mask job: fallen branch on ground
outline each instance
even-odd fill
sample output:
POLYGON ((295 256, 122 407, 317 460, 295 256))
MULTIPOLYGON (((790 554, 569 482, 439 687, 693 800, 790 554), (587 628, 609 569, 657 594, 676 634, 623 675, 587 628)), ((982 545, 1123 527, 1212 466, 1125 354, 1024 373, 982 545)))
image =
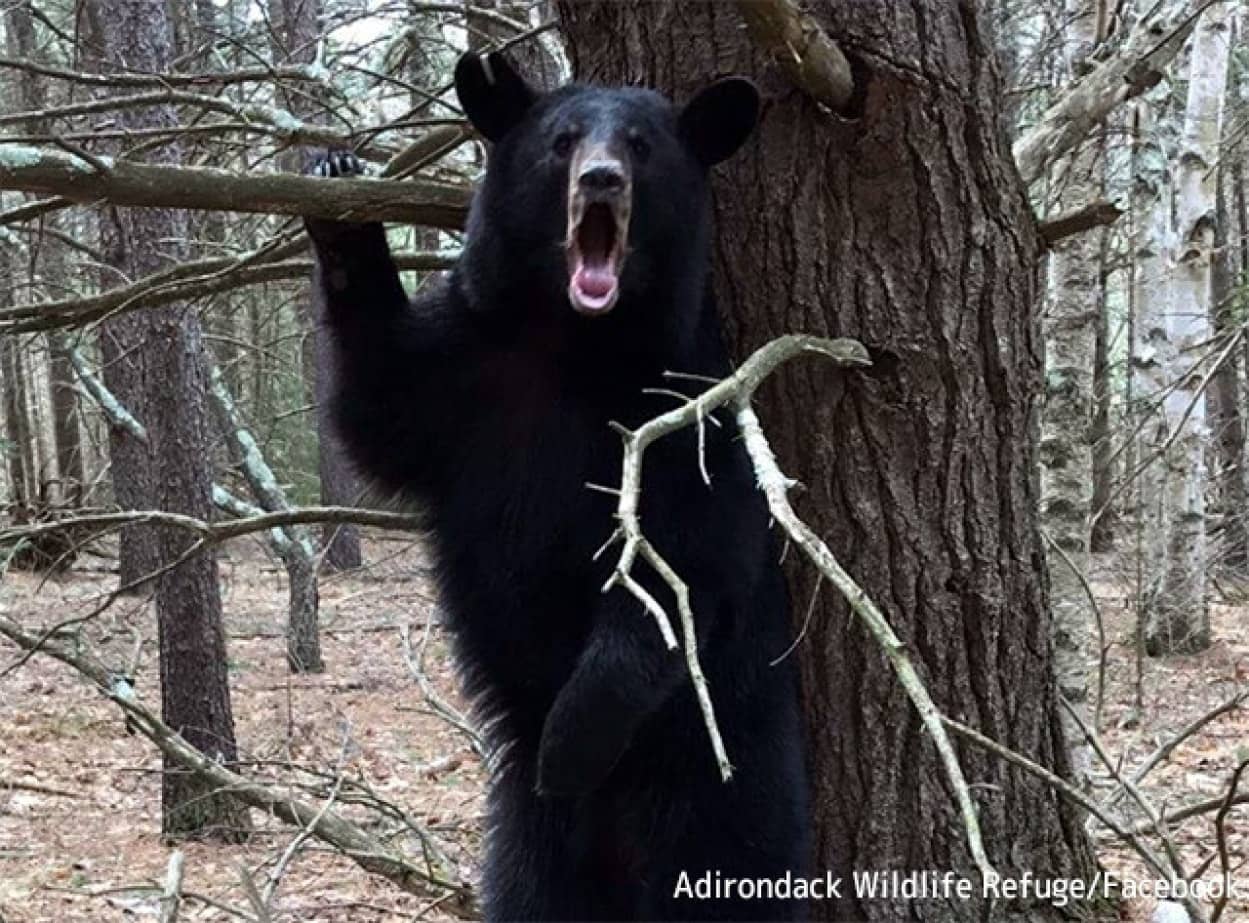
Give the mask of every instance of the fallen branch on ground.
POLYGON ((126 714, 128 727, 150 740, 162 753, 245 804, 308 831, 310 835, 345 854, 365 870, 386 879, 404 891, 421 896, 447 898, 441 906, 460 919, 476 919, 478 915, 471 885, 459 879, 452 869, 441 867, 427 851, 423 866, 392 850, 363 828, 322 805, 316 805, 245 776, 203 754, 177 734, 135 696, 133 688, 88 653, 80 652, 75 644, 29 634, 18 623, 0 615, 0 633, 25 651, 37 651, 69 666, 94 683, 99 691, 126 714))

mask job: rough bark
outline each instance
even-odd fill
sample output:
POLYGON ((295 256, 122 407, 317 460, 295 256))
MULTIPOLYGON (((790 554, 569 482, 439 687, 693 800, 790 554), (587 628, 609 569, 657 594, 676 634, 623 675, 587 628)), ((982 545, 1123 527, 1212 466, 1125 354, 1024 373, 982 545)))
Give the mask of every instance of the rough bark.
MULTIPOLYGON (((1217 504, 1218 532, 1217 564, 1235 574, 1244 575, 1249 568, 1249 496, 1245 476, 1245 435, 1241 381, 1243 349, 1233 349, 1213 377, 1209 394, 1214 443, 1213 459, 1216 467, 1213 486, 1217 504)), ((1226 167, 1220 164, 1217 214, 1214 245, 1215 251, 1211 275, 1211 324, 1218 342, 1226 342, 1236 334, 1238 325, 1235 298, 1235 251, 1229 241, 1228 226, 1230 217, 1226 203, 1226 167)))
MULTIPOLYGON (((309 330, 303 346, 305 377, 316 406, 318 470, 322 505, 354 506, 360 494, 353 470, 335 433, 329 411, 334 373, 332 344, 324 328, 324 312, 320 285, 312 285, 308 305, 300 314, 301 321, 309 330)), ((315 58, 322 6, 320 0, 271 0, 270 8, 274 21, 274 33, 281 41, 285 58, 295 64, 311 64, 315 58)), ((353 525, 336 526, 327 524, 322 531, 323 564, 328 571, 357 569, 362 563, 359 530, 353 525)), ((314 99, 302 95, 289 97, 286 104, 295 112, 315 121, 319 116, 314 99)), ((287 159, 287 168, 305 172, 310 163, 310 153, 295 151, 287 159)))
MULTIPOLYGON (((209 519, 212 509, 204 346, 196 314, 177 305, 116 319, 123 327, 112 340, 113 348, 124 350, 141 377, 126 382, 131 394, 113 393, 143 419, 151 449, 146 466, 148 495, 162 511, 209 519), (139 409, 126 399, 133 394, 142 397, 139 409)), ((216 563, 211 553, 195 552, 187 532, 166 527, 154 530, 154 555, 163 572, 156 581, 162 712, 165 722, 212 759, 228 764, 237 759, 216 563)), ((165 0, 95 0, 87 6, 102 58, 130 69, 151 73, 168 70, 173 57, 173 34, 165 0)), ((250 828, 245 807, 166 756, 162 790, 162 831, 167 837, 208 836, 237 841, 250 828)), ((186 213, 168 209, 152 209, 141 213, 112 211, 110 248, 131 278, 185 257, 188 226, 186 213)), ((133 115, 132 127, 169 126, 177 121, 170 107, 156 107, 133 115)), ((165 146, 159 155, 177 162, 178 146, 165 146)))
POLYGON ((1169 522, 1167 558, 1160 598, 1147 627, 1146 647, 1153 654, 1201 651, 1210 645, 1209 609, 1206 598, 1207 540, 1205 522, 1206 450, 1209 438, 1204 391, 1204 373, 1197 364, 1208 349, 1211 277, 1216 220, 1216 181, 1230 53, 1231 4, 1213 4, 1201 15, 1193 40, 1183 132, 1177 171, 1177 246, 1168 329, 1176 351, 1169 377, 1175 385, 1164 402, 1171 443, 1166 451, 1169 522))
MULTIPOLYGON (((997 126, 999 90, 988 43, 970 4, 930 0, 885 3, 833 0, 809 8, 836 42, 855 51, 870 75, 861 118, 850 123, 827 116, 750 44, 734 6, 719 3, 567 2, 560 7, 578 78, 658 87, 683 99, 714 74, 753 74, 765 93, 764 118, 757 141, 717 171, 714 283, 736 356, 777 335, 792 332, 856 337, 869 346, 876 365, 868 373, 840 374, 817 362, 793 368, 776 380, 761 400, 761 415, 787 472, 807 485, 801 512, 884 611, 913 656, 939 705, 1007 745, 1065 773, 1069 769, 1054 684, 1043 550, 1037 528, 1036 435, 1041 346, 1036 321, 1038 243, 1020 182, 997 126)), ((931 745, 881 654, 836 595, 825 589, 816 602, 800 645, 817 821, 817 867, 846 875, 851 869, 970 868, 958 823, 931 745)), ((1057 877, 1090 873, 1091 855, 1077 814, 1052 792, 980 752, 959 754, 977 788, 988 845, 999 869, 1057 877)), ((970 921, 984 918, 980 902, 863 901, 849 895, 812 908, 823 920, 970 921)), ((790 574, 796 621, 804 621, 813 583, 810 570, 794 563, 790 574)), ((1028 920, 1060 920, 1054 908, 1035 905, 1018 914, 1028 920)))

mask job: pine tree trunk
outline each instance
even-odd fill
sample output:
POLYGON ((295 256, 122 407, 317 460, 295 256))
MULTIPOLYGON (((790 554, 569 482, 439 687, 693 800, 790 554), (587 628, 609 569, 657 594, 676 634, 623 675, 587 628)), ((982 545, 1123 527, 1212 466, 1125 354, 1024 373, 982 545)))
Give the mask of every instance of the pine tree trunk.
MULTIPOLYGON (((150 446, 144 486, 159 509, 205 519, 212 517, 205 349, 197 316, 183 306, 173 305, 117 317, 114 332, 125 335, 104 339, 125 352, 142 377, 126 381, 131 397, 137 393, 150 446)), ((228 763, 237 759, 216 562, 211 553, 193 553, 193 537, 181 529, 154 529, 154 555, 164 571, 156 581, 156 591, 163 720, 212 759, 228 763)), ((175 47, 169 8, 163 0, 93 0, 89 7, 104 59, 140 72, 159 73, 170 69, 175 47)), ((162 831, 166 837, 211 837, 228 840, 242 840, 249 830, 248 813, 238 802, 165 759, 162 795, 162 831)), ((112 213, 114 255, 125 256, 125 268, 133 278, 186 257, 189 224, 185 212, 165 208, 112 213)), ((173 107, 154 107, 118 114, 130 128, 176 125, 173 107)), ((177 144, 162 146, 159 156, 175 163, 180 155, 177 144)))
MULTIPOLYGON (((788 473, 806 485, 801 512, 884 611, 912 654, 940 707, 1042 764, 1069 773, 1054 679, 1043 549, 1037 527, 1036 430, 1041 381, 1036 238, 1028 205, 998 125, 999 88, 990 45, 971 4, 929 0, 884 3, 832 0, 807 7, 871 74, 859 119, 841 120, 821 111, 750 44, 734 4, 629 1, 590 5, 568 0, 559 5, 577 78, 608 83, 653 85, 683 99, 716 73, 754 74, 765 97, 758 140, 716 172, 715 290, 736 356, 784 332, 858 337, 876 361, 870 372, 846 376, 817 361, 791 368, 765 390, 760 414, 788 473)), ((961 831, 931 745, 883 656, 834 592, 822 590, 795 656, 801 658, 817 819, 817 867, 841 876, 855 869, 969 869, 961 831)), ((1093 861, 1078 814, 1047 789, 976 750, 959 753, 976 788, 992 858, 1001 870, 1051 877, 1090 875, 1093 861)), ((849 894, 813 907, 819 919, 947 922, 985 919, 983 903, 860 900, 849 894)), ((788 559, 796 622, 804 622, 815 578, 793 553, 788 559)), ((1036 904, 1013 916, 1032 921, 1062 920, 1059 910, 1036 904)))
POLYGON ((1166 565, 1158 603, 1147 626, 1146 645, 1151 654, 1198 652, 1210 645, 1209 609, 1206 599, 1207 544, 1205 524, 1206 451, 1208 440, 1203 374, 1196 365, 1208 346, 1211 278, 1216 219, 1216 171, 1225 103, 1229 60, 1231 4, 1213 4, 1206 9, 1194 33, 1182 143, 1177 172, 1177 248, 1168 329, 1175 351, 1169 377, 1175 385, 1164 401, 1171 443, 1166 452, 1166 490, 1169 524, 1166 565))

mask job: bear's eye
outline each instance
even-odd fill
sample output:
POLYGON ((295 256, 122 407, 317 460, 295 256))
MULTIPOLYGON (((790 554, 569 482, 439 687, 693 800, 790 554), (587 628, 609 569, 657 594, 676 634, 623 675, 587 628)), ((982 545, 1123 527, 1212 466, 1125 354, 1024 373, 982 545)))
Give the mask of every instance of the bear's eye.
POLYGON ((553 145, 553 151, 559 157, 563 158, 570 155, 577 138, 574 132, 566 131, 559 134, 555 139, 553 145))
POLYGON ((644 160, 650 154, 650 146, 646 139, 639 134, 635 133, 631 133, 627 139, 627 143, 631 152, 640 160, 644 160))

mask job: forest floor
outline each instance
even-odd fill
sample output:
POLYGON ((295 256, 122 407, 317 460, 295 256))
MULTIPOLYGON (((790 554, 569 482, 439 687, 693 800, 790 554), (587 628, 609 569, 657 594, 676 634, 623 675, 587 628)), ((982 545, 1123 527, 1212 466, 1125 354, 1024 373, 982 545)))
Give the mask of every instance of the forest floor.
MULTIPOLYGON (((472 879, 480 844, 485 774, 465 735, 429 711, 405 653, 402 625, 417 645, 436 609, 421 549, 407 540, 377 540, 366 544, 367 569, 324 579, 322 590, 325 674, 291 678, 284 657, 285 576, 249 544, 235 545, 221 560, 233 703, 241 754, 275 778, 283 763, 364 781, 380 796, 403 807, 438 837, 463 877, 472 879)), ((117 710, 67 667, 37 656, 10 672, 17 649, 0 639, 0 923, 45 923, 158 919, 158 887, 173 849, 159 837, 160 761, 144 738, 128 733, 117 710)), ((185 844, 184 920, 269 919, 272 923, 449 919, 444 908, 408 894, 316 844, 304 845, 286 868, 264 916, 256 914, 245 878, 260 892, 298 831, 253 811, 257 832, 246 845, 185 844)), ((1136 710, 1136 658, 1124 600, 1110 581, 1098 584, 1109 644, 1102 741, 1128 772, 1177 730, 1243 688, 1249 667, 1249 623, 1244 608, 1214 607, 1215 646, 1201 656, 1147 661, 1140 689, 1143 709, 1136 710)), ((1146 795, 1165 808, 1225 793, 1241 745, 1249 740, 1249 709, 1222 716, 1183 744, 1141 785, 1146 795)), ((89 610, 116 583, 105 562, 89 562, 70 576, 45 582, 11 573, 0 584, 0 611, 35 629, 89 610)), ((150 606, 124 599, 91 623, 87 633, 106 662, 127 664, 143 639, 137 692, 148 702, 155 700, 154 621, 150 606)), ((1173 841, 1189 869, 1215 856, 1206 877, 1216 877, 1219 866, 1212 814, 1178 825, 1173 841)), ((1249 894, 1248 806, 1235 809, 1224 825, 1234 876, 1249 894)), ((462 709, 444 641, 435 623, 425 658, 425 672, 445 699, 462 709)), ((1153 878, 1128 850, 1103 837, 1098 844, 1103 866, 1127 879, 1153 878)), ((1126 902, 1122 920, 1147 920, 1152 901, 1126 902)), ((1223 920, 1249 919, 1249 900, 1230 904, 1223 920)), ((367 820, 363 807, 336 804, 349 818, 367 820)))

